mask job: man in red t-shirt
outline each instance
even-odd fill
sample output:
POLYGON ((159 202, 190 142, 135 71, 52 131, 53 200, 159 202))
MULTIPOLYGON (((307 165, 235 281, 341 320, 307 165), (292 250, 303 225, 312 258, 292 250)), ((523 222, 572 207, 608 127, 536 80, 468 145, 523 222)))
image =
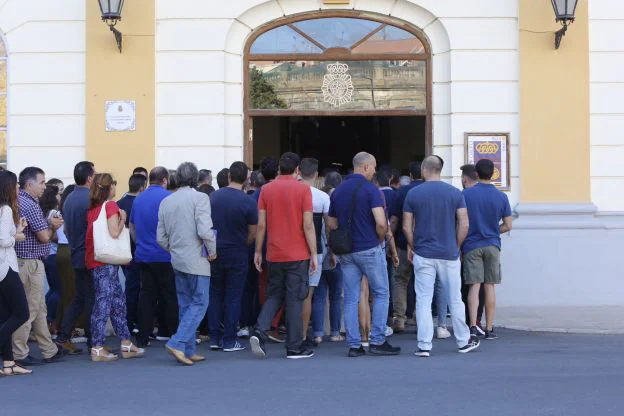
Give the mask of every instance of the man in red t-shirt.
POLYGON ((297 181, 299 161, 298 155, 289 152, 282 155, 279 164, 280 175, 273 181, 262 188, 258 203, 259 213, 254 260, 256 268, 261 271, 263 258, 262 251, 266 232, 268 228, 267 260, 269 275, 266 301, 262 309, 254 331, 250 339, 252 350, 256 355, 266 357, 266 351, 264 344, 266 338, 266 331, 270 330, 272 320, 285 299, 286 304, 287 348, 287 358, 294 359, 312 357, 315 352, 302 348, 302 305, 308 294, 308 281, 310 271, 315 272, 318 266, 316 252, 316 236, 313 221, 312 198, 309 186, 297 181))

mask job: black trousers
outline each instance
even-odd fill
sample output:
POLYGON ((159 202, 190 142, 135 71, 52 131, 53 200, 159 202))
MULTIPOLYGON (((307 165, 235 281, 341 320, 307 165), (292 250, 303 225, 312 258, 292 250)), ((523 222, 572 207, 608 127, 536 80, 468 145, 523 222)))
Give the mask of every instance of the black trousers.
POLYGON ((7 275, 0 283, 0 350, 4 361, 13 361, 12 340, 12 334, 29 319, 29 310, 26 296, 22 282, 17 272, 9 268, 7 275))
POLYGON ((165 315, 159 319, 159 335, 166 336, 170 336, 176 332, 178 327, 179 317, 174 271, 170 263, 164 262, 154 262, 152 263, 138 263, 141 283, 141 288, 139 296, 138 315, 138 324, 139 334, 137 338, 139 342, 146 344, 153 329, 154 317, 158 307, 162 307, 165 315))
POLYGON ((286 350, 299 352, 303 338, 302 305, 308 294, 309 286, 309 261, 303 261, 272 263, 268 263, 268 273, 267 298, 263 306, 256 326, 263 331, 270 331, 272 319, 285 301, 285 311, 287 334, 286 350))
POLYGON ((75 294, 64 316, 61 327, 58 334, 58 340, 61 342, 69 340, 73 329, 76 322, 84 312, 85 324, 85 335, 89 341, 91 337, 90 325, 91 327, 91 316, 95 299, 95 292, 92 275, 86 268, 75 269, 74 268, 75 288, 75 294))

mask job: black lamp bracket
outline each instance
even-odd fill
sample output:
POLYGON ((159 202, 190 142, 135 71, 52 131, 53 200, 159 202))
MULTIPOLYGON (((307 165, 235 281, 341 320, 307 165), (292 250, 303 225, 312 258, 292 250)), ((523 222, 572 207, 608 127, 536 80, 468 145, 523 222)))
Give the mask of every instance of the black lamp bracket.
POLYGON ((567 31, 568 27, 573 21, 573 20, 569 21, 563 20, 562 23, 562 28, 555 32, 555 49, 559 49, 562 39, 565 35, 567 31))
POLYGON ((122 53, 122 44, 123 36, 121 32, 117 29, 115 27, 119 20, 115 19, 104 19, 105 22, 109 27, 111 31, 114 35, 118 48, 120 53, 122 53))

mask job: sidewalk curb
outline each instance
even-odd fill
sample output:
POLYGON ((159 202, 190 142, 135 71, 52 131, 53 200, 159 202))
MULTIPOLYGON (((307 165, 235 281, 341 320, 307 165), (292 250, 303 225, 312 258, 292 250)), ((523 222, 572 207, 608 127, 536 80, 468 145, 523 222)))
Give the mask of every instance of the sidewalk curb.
POLYGON ((598 329, 576 328, 559 328, 537 327, 529 327, 514 325, 499 324, 496 326, 503 328, 520 331, 531 332, 565 333, 572 334, 582 334, 605 335, 624 335, 624 329, 598 329))

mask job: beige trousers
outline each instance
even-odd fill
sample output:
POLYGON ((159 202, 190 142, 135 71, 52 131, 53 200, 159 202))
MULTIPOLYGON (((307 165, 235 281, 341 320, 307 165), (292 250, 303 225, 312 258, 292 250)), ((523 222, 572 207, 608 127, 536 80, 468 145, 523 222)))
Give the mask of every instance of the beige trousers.
POLYGON ((42 354, 44 358, 50 358, 57 354, 58 349, 51 337, 47 324, 47 310, 44 293, 44 283, 45 273, 43 261, 31 259, 18 259, 19 271, 20 278, 24 286, 29 308, 30 317, 23 325, 14 332, 13 337, 13 348, 14 358, 17 360, 25 359, 29 354, 28 338, 32 329, 42 354))

